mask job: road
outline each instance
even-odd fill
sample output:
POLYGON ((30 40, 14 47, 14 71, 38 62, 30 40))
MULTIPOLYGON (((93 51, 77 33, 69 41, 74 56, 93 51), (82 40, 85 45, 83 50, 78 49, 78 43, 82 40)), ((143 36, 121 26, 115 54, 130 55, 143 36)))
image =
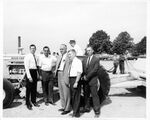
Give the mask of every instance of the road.
MULTIPOLYGON (((146 99, 145 92, 139 90, 139 89, 132 87, 131 88, 129 84, 128 88, 120 87, 111 87, 109 95, 109 99, 105 100, 101 107, 101 113, 100 118, 112 118, 116 117, 123 118, 145 118, 146 116, 146 99)), ((55 88, 55 98, 54 96, 55 104, 57 105, 52 106, 54 105, 45 106, 41 94, 39 94, 37 100, 40 105, 40 107, 39 108, 33 107, 33 110, 31 111, 28 110, 25 105, 25 101, 24 99, 16 98, 10 108, 4 109, 3 110, 3 117, 5 118, 9 117, 14 118, 19 117, 28 118, 26 117, 34 118, 43 117, 47 117, 51 118, 52 117, 67 118, 71 118, 72 112, 66 115, 62 115, 60 114, 62 113, 57 110, 61 108, 59 97, 58 90, 59 89, 55 88)), ((94 117, 94 113, 92 109, 90 113, 85 113, 81 115, 81 118, 92 118, 94 117)), ((38 92, 41 93, 42 93, 40 84, 39 83, 38 92)), ((118 81, 116 78, 113 83, 112 81, 113 85, 116 81, 116 85, 118 81)))

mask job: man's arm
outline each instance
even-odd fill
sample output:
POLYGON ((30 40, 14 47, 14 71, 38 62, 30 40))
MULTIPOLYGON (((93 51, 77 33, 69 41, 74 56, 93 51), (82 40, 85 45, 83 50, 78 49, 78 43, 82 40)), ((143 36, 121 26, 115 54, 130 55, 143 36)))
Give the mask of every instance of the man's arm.
POLYGON ((43 60, 39 59, 38 69, 40 80, 42 80, 42 68, 41 70, 42 65, 42 61, 43 60))
POLYGON ((27 77, 30 81, 32 79, 31 75, 29 71, 29 61, 28 56, 25 56, 24 61, 25 70, 27 75, 27 77))
POLYGON ((81 77, 81 73, 79 71, 77 74, 76 80, 73 87, 76 88, 77 88, 78 82, 79 81, 81 77))
POLYGON ((85 74, 84 65, 85 59, 83 59, 82 64, 83 71, 81 75, 82 78, 85 74))
POLYGON ((76 88, 77 88, 78 83, 81 77, 83 70, 82 63, 83 62, 79 61, 78 66, 78 70, 76 79, 75 83, 73 87, 76 88))
POLYGON ((58 67, 60 60, 60 56, 59 56, 56 61, 56 64, 54 68, 53 66, 54 76, 55 78, 56 76, 56 75, 58 67))
POLYGON ((54 74, 55 75, 56 70, 57 58, 54 56, 52 56, 52 71, 54 74))

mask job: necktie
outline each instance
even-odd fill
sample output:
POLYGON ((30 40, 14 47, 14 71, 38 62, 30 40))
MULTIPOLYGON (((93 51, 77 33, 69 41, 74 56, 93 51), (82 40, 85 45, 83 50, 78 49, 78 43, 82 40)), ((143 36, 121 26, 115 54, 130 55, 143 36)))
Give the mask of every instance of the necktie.
POLYGON ((72 61, 69 61, 69 66, 68 71, 70 77, 71 65, 72 67, 72 61))
POLYGON ((90 61, 90 57, 88 57, 87 62, 87 69, 89 67, 90 61))
POLYGON ((58 68, 59 69, 63 56, 63 54, 59 63, 58 68))
POLYGON ((34 53, 33 55, 35 62, 35 63, 37 70, 37 79, 41 80, 40 79, 40 73, 39 68, 38 68, 36 59, 34 53))
POLYGON ((37 63, 34 53, 33 56, 35 61, 36 69, 37 67, 37 63))

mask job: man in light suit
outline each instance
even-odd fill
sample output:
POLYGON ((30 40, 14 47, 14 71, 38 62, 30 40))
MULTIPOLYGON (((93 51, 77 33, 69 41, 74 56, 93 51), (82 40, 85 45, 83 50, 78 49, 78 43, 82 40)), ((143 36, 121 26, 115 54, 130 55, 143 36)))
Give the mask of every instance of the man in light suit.
POLYGON ((60 47, 60 51, 61 55, 58 58, 56 65, 55 74, 55 78, 57 75, 58 79, 58 84, 60 97, 61 105, 62 108, 58 110, 61 111, 63 112, 60 114, 64 115, 70 112, 70 96, 69 81, 69 74, 68 76, 69 72, 68 74, 69 60, 67 54, 67 46, 65 44, 61 44, 60 47))
POLYGON ((85 105, 83 113, 84 112, 90 112, 90 94, 92 95, 93 107, 95 113, 95 117, 99 117, 100 113, 100 102, 99 97, 97 92, 98 88, 98 78, 97 74, 99 67, 99 59, 95 56, 93 54, 94 51, 92 47, 90 46, 88 46, 86 50, 87 50, 87 58, 83 59, 83 63, 82 61, 83 67, 83 74, 82 74, 84 82, 83 87, 84 95, 85 105))

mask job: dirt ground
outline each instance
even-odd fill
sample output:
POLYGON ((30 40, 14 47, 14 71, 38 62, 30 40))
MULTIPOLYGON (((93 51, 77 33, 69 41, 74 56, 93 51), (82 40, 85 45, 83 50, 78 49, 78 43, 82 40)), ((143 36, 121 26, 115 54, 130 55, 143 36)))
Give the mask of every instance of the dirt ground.
MULTIPOLYGON (((100 118, 112 118, 116 117, 123 118, 146 118, 146 99, 145 92, 138 90, 140 89, 135 88, 128 86, 128 88, 112 87, 111 87, 109 95, 109 99, 106 100, 101 106, 101 111, 100 118)), ((52 106, 54 105, 45 106, 41 94, 38 95, 38 99, 37 100, 40 105, 40 107, 39 108, 33 107, 33 110, 31 111, 28 110, 25 105, 25 100, 20 98, 16 98, 10 108, 4 109, 3 110, 3 117, 6 118, 16 118, 20 117, 25 118, 36 118, 41 117, 45 118, 46 117, 50 118, 54 117, 63 118, 71 118, 72 112, 66 115, 62 115, 60 114, 62 113, 57 110, 61 108, 59 97, 58 90, 59 89, 55 88, 55 95, 54 100, 56 105, 52 106)), ((81 118, 94 118, 94 112, 92 109, 90 113, 87 113, 81 114, 81 118)), ((38 93, 42 93, 40 84, 38 88, 38 93)))

